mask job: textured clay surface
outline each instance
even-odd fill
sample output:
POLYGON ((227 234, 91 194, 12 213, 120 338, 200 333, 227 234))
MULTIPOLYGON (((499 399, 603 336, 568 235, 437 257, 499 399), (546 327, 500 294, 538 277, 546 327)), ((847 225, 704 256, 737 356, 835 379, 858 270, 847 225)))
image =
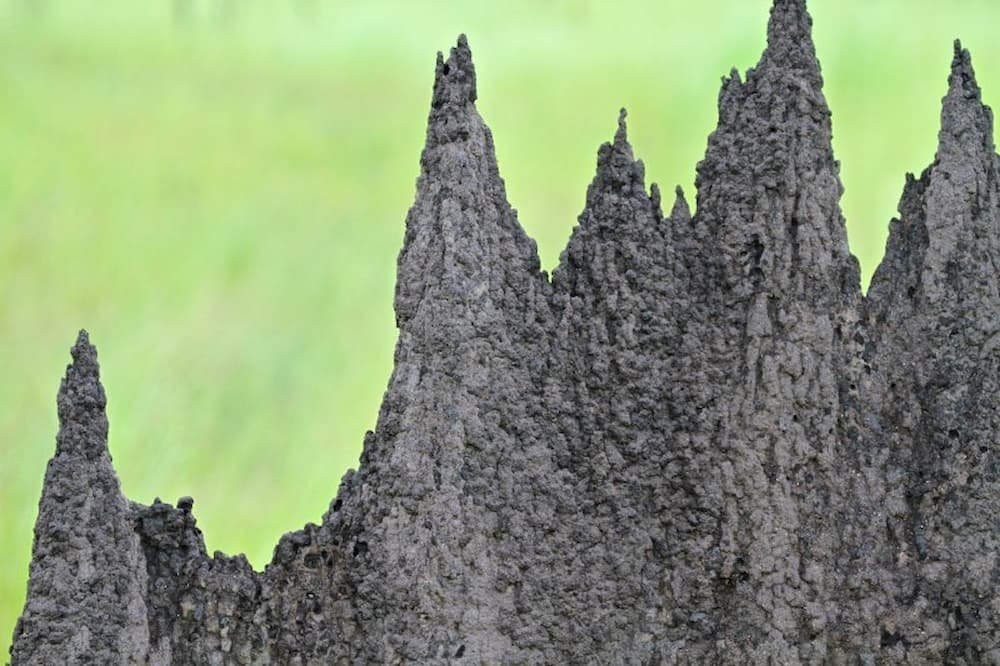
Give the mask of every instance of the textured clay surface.
POLYGON ((1000 401, 1000 160, 994 151, 992 112, 982 104, 968 53, 956 44, 936 158, 919 179, 909 176, 883 261, 865 298, 838 204, 842 190, 831 146, 831 125, 804 0, 775 0, 764 56, 754 70, 725 79, 719 100, 719 125, 698 168, 696 215, 678 190, 669 218, 627 140, 624 110, 612 143, 602 145, 583 213, 550 280, 505 196, 490 132, 476 111, 476 78, 465 38, 437 66, 422 168, 399 259, 395 305, 399 335, 392 374, 375 431, 367 434, 359 470, 348 473, 322 522, 283 536, 266 571, 255 573, 243 557, 208 556, 188 498, 144 507, 123 498, 106 446, 107 426, 95 350, 81 333, 59 395, 60 430, 41 499, 27 599, 11 650, 13 664, 365 664, 369 663, 606 664, 713 663, 1000 664, 1000 401))

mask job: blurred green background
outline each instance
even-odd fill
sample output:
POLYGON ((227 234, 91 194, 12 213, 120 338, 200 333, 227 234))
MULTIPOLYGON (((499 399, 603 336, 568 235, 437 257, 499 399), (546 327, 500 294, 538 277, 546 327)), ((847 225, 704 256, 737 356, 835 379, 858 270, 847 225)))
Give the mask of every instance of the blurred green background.
MULTIPOLYGON (((612 136, 618 107, 628 106, 631 139, 652 181, 689 190, 713 124, 719 79, 733 64, 742 70, 756 62, 764 43, 769 0, 566 0, 490 2, 267 0, 1 0, 0 19, 0 562, 0 641, 5 651, 23 600, 37 500, 56 429, 55 394, 78 327, 87 327, 100 350, 111 421, 111 450, 127 496, 141 502, 191 495, 210 550, 243 551, 262 568, 281 533, 320 518, 346 469, 356 464, 364 430, 372 427, 391 367, 395 333, 391 308, 395 260, 414 188, 437 50, 446 50, 462 30, 469 35, 479 74, 480 110, 494 131, 502 173, 523 225, 537 239, 544 267, 552 268, 584 202, 598 145, 612 136)), ((843 201, 852 246, 868 278, 878 262, 906 171, 920 171, 933 159, 939 112, 955 35, 971 47, 988 103, 1000 93, 1000 4, 993 0, 813 0, 811 4, 846 192, 843 201)))

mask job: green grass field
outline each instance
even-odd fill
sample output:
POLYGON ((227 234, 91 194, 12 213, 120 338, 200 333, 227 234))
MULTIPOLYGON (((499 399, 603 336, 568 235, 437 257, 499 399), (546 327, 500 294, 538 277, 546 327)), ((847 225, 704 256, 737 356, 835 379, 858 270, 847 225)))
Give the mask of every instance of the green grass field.
MULTIPOLYGON (((391 308, 395 260, 417 173, 436 53, 466 31, 477 60, 481 112, 493 129, 509 194, 525 228, 537 239, 544 267, 552 268, 584 202, 598 145, 612 136, 619 106, 628 106, 631 142, 665 192, 680 182, 691 195, 694 170, 713 126, 719 80, 732 67, 752 66, 763 49, 768 0, 514 1, 506 3, 406 2, 339 3, 310 0, 193 1, 193 15, 177 21, 167 0, 0 0, 0 559, 0 643, 6 648, 23 601, 37 500, 56 431, 55 395, 77 328, 87 327, 100 350, 111 421, 111 449, 126 494, 141 502, 191 495, 210 550, 245 551, 262 568, 281 533, 320 518, 346 469, 356 464, 364 430, 372 427, 390 370, 395 333, 391 308)), ((993 0, 812 0, 845 190, 843 203, 852 245, 868 278, 879 258, 907 171, 921 171, 932 159, 954 36, 971 48, 987 101, 1000 98, 1000 5, 993 0)))

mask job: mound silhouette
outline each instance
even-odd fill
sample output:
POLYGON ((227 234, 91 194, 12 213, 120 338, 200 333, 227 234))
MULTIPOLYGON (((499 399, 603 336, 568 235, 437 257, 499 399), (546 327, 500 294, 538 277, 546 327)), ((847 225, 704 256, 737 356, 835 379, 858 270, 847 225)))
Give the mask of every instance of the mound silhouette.
POLYGON ((348 473, 322 522, 283 536, 264 572, 255 572, 243 556, 208 555, 188 498, 144 507, 123 497, 107 450, 107 420, 95 349, 81 332, 58 397, 60 431, 40 502, 27 600, 12 647, 12 663, 291 664, 368 663, 1000 663, 1000 460, 1000 189, 991 113, 982 103, 968 53, 956 44, 935 162, 918 178, 909 176, 884 259, 865 298, 846 240, 830 121, 804 0, 775 0, 764 54, 755 69, 725 79, 719 99, 719 123, 698 170, 695 215, 679 190, 669 218, 627 140, 624 110, 613 141, 602 146, 584 211, 551 278, 541 271, 535 247, 507 200, 490 132, 477 112, 475 71, 466 39, 438 60, 421 171, 398 262, 396 362, 374 431, 367 434, 358 471, 348 473))

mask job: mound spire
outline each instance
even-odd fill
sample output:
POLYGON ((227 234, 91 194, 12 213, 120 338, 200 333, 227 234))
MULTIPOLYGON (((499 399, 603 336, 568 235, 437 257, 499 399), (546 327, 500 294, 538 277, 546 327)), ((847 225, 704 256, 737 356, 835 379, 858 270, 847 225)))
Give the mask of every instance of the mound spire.
POLYGON ((588 191, 587 200, 588 206, 596 205, 598 199, 603 196, 648 198, 645 191, 645 172, 643 163, 635 158, 627 136, 627 110, 622 108, 619 113, 616 130, 612 141, 601 146, 598 152, 596 175, 588 191))
POLYGON ((822 79, 812 34, 812 20, 807 10, 805 0, 775 0, 771 12, 768 28, 768 44, 761 61, 761 67, 773 65, 793 72, 800 77, 805 76, 811 85, 817 88, 822 87, 822 79))
POLYGON ((970 52, 963 48, 960 41, 956 39, 951 70, 949 77, 949 88, 942 105, 942 123, 939 138, 938 158, 941 163, 971 161, 980 163, 990 160, 995 152, 993 134, 993 112, 982 103, 981 91, 977 82, 970 52))
POLYGON ((492 135, 475 108, 475 72, 467 39, 462 35, 446 61, 438 56, 432 102, 415 201, 407 216, 404 244, 399 256, 396 295, 397 323, 402 326, 413 317, 420 306, 464 309, 502 300, 500 291, 506 281, 499 276, 509 273, 512 281, 535 280, 541 275, 535 242, 526 235, 507 200, 504 184, 499 174, 492 135))
POLYGON ((105 412, 106 400, 104 389, 101 383, 96 349, 90 342, 89 335, 86 330, 81 330, 71 352, 73 363, 68 366, 60 388, 57 401, 60 429, 57 439, 57 453, 80 454, 91 460, 107 453, 108 424, 105 412))
POLYGON ((87 331, 81 331, 71 352, 73 362, 67 368, 58 396, 59 429, 56 451, 47 468, 36 524, 27 602, 15 633, 12 655, 12 663, 111 663, 143 661, 148 649, 145 603, 147 578, 129 504, 123 496, 107 450, 107 425, 105 392, 100 382, 96 348, 91 345, 87 331))
POLYGON ((449 57, 445 60, 442 53, 438 52, 433 91, 432 108, 440 108, 450 104, 458 107, 475 102, 477 98, 476 79, 474 64, 466 35, 460 34, 457 40, 456 46, 452 47, 449 57))
POLYGON ((723 425, 703 425, 692 438, 712 443, 699 451, 699 470, 734 469, 732 479, 690 478, 689 483, 708 487, 698 498, 698 510, 720 516, 719 523, 696 531, 707 542, 718 540, 719 565, 698 561, 692 551, 674 567, 697 579, 722 578, 732 585, 773 590, 767 600, 737 595, 722 601, 725 592, 700 590, 696 601, 706 614, 725 606, 716 630, 735 645, 751 635, 771 634, 782 639, 770 641, 766 652, 730 653, 720 661, 794 663, 806 655, 794 646, 803 626, 830 621, 830 616, 818 610, 817 600, 834 597, 836 582, 802 575, 810 569, 836 571, 833 544, 845 518, 821 508, 833 503, 849 515, 852 498, 840 488, 834 461, 843 445, 836 432, 853 428, 852 398, 839 387, 857 386, 859 344, 855 335, 860 291, 858 263, 850 253, 839 203, 842 189, 832 147, 831 115, 822 92, 822 78, 812 37, 812 21, 802 0, 776 0, 771 11, 767 45, 757 65, 742 78, 735 71, 725 79, 719 97, 719 122, 697 171, 697 208, 689 238, 680 237, 682 269, 689 282, 690 315, 683 320, 682 348, 689 350, 677 375, 718 377, 711 389, 683 387, 673 408, 683 422, 704 423, 705 403, 713 404, 723 425), (804 532, 813 535, 808 543, 798 537, 804 532), (806 399, 788 401, 792 393, 806 399))
POLYGON ((884 396, 871 445, 888 451, 887 511, 886 525, 895 544, 897 566, 889 594, 908 599, 903 590, 920 590, 920 597, 899 609, 893 621, 898 642, 916 644, 909 655, 917 661, 935 661, 944 654, 973 663, 988 661, 1000 642, 1000 632, 986 602, 998 596, 996 566, 989 575, 981 565, 968 565, 1000 549, 995 519, 1000 488, 997 473, 996 433, 1000 431, 1000 408, 995 397, 1000 389, 1000 276, 1000 160, 994 151, 992 111, 982 103, 969 52, 956 43, 941 114, 941 127, 936 159, 918 179, 908 176, 900 206, 900 218, 891 223, 885 256, 873 278, 866 307, 872 339, 872 359, 884 396))
POLYGON ((735 71, 724 83, 719 98, 719 126, 710 138, 705 158, 698 166, 698 219, 722 245, 719 249, 730 258, 728 267, 724 261, 720 278, 744 294, 756 284, 786 295, 801 290, 810 297, 831 294, 827 286, 835 286, 836 291, 859 290, 858 268, 848 249, 845 227, 839 204, 842 187, 832 149, 831 115, 822 92, 822 78, 811 35, 811 19, 802 0, 777 0, 772 8, 768 44, 757 66, 748 71, 744 82, 735 71), (746 266, 749 255, 756 267, 746 266), (803 270, 803 280, 792 276, 803 270))
POLYGON ((689 205, 682 187, 678 185, 675 189, 675 200, 670 215, 670 222, 676 224, 682 223, 687 225, 691 219, 691 214, 689 205))
MULTIPOLYGON (((357 648, 367 662, 402 661, 423 662, 458 652, 474 662, 502 663, 502 617, 512 614, 510 597, 502 595, 505 566, 498 551, 513 551, 497 521, 509 521, 517 502, 514 488, 494 477, 523 457, 530 436, 514 443, 512 429, 532 431, 513 416, 524 400, 538 400, 549 320, 548 283, 540 268, 535 243, 526 235, 509 203, 497 166, 492 134, 475 108, 476 84, 469 43, 462 35, 446 61, 439 57, 415 201, 407 215, 404 243, 397 262, 396 311, 400 333, 395 355, 396 364, 374 432, 366 439, 362 466, 343 491, 327 522, 352 563, 352 585, 372 592, 355 601, 359 617, 382 617, 378 628, 366 626, 357 648), (466 525, 490 526, 470 546, 466 525), (490 502, 482 502, 486 488, 496 488, 490 502), (476 599, 480 609, 470 613, 469 599, 476 599)), ((522 473, 520 483, 530 488, 532 476, 546 474, 541 462, 522 473)))

